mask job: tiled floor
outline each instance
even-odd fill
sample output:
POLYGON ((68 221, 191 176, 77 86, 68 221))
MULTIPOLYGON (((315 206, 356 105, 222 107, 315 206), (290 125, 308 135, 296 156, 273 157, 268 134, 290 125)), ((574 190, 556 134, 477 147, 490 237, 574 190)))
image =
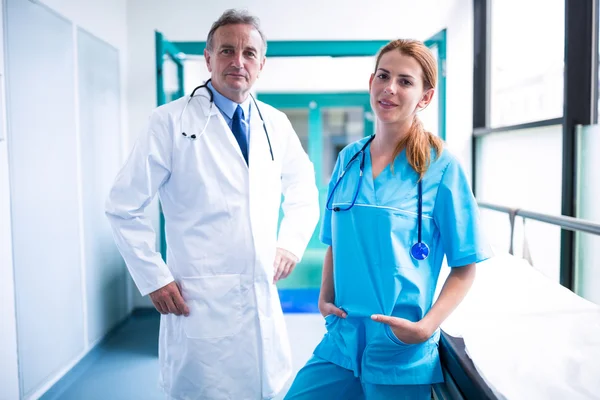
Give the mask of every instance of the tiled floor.
MULTIPOLYGON (((54 388, 41 398, 47 400, 57 399, 66 400, 145 400, 166 399, 157 386, 158 368, 157 350, 159 318, 157 312, 144 315, 134 315, 126 322, 99 348, 95 350, 93 360, 76 367, 54 388), (56 391, 61 388, 61 392, 56 391)), ((294 372, 298 371, 311 355, 314 348, 325 332, 324 322, 320 314, 286 314, 286 321, 292 346, 294 372)), ((287 387, 276 399, 283 399, 291 380, 287 387)))

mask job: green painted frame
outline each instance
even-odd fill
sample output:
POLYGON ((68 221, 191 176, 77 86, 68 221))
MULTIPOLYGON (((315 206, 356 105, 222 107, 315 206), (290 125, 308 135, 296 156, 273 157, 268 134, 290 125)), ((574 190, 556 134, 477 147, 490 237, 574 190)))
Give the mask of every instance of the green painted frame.
MULTIPOLYGON (((346 57, 371 56, 376 55, 380 48, 387 44, 388 40, 352 40, 348 41, 269 41, 267 51, 267 57, 292 57, 315 56, 346 57)), ((305 93, 292 95, 288 93, 272 93, 259 95, 260 100, 280 108, 309 108, 309 132, 319 132, 322 125, 320 107, 362 105, 365 110, 369 110, 368 92, 350 92, 348 93, 305 93), (312 108, 311 101, 317 103, 312 108)), ((183 62, 186 55, 203 55, 206 47, 206 41, 168 42, 160 32, 155 31, 156 53, 157 91, 157 106, 166 103, 166 96, 164 92, 162 70, 164 56, 168 55, 178 66, 179 95, 183 96, 183 62)), ((436 46, 438 53, 438 91, 439 111, 438 129, 439 135, 442 139, 446 139, 446 62, 447 36, 445 28, 424 42, 429 47, 436 46)), ((322 145, 320 140, 312 140, 309 136, 309 155, 322 155, 322 145)), ((164 217, 161 209, 160 215, 161 243, 161 254, 166 260, 166 245, 164 231, 164 217)), ((373 122, 365 118, 365 132, 372 132, 373 122)), ((320 171, 315 170, 316 176, 321 177, 320 171)))
MULTIPOLYGON (((164 90, 164 86, 163 67, 165 56, 169 57, 177 66, 178 91, 175 96, 180 97, 184 95, 184 69, 183 62, 185 58, 185 54, 179 50, 177 46, 165 39, 161 32, 155 31, 155 55, 156 77, 156 84, 157 106, 161 106, 167 102, 166 94, 164 90)), ((166 261, 166 250, 165 223, 163 211, 159 201, 159 228, 161 233, 160 246, 161 257, 166 261)))
POLYGON ((447 41, 447 32, 445 28, 424 42, 429 47, 436 47, 438 52, 438 80, 437 84, 438 106, 438 135, 444 140, 446 140, 446 77, 447 41))
MULTIPOLYGON (((385 40, 365 40, 335 41, 322 40, 324 41, 268 41, 266 57, 300 57, 319 56, 342 57, 373 56, 384 46, 389 42, 385 40)), ((446 139, 446 69, 447 47, 447 30, 443 29, 423 42, 429 47, 436 47, 438 52, 438 110, 439 114, 438 127, 439 136, 444 140, 446 139)), ((171 43, 183 53, 190 55, 203 55, 207 43, 203 41, 181 41, 171 43)))
MULTIPOLYGON (((317 186, 319 191, 319 201, 322 215, 327 194, 328 182, 322 182, 323 170, 323 162, 322 119, 322 109, 329 107, 361 107, 364 113, 371 111, 369 93, 365 92, 340 92, 318 93, 309 92, 295 93, 258 93, 256 98, 280 110, 291 109, 308 109, 308 146, 307 153, 313 163, 317 186)), ((320 221, 311 238, 308 247, 312 249, 325 248, 318 238, 320 227, 320 221)), ((364 127, 366 135, 374 132, 374 122, 364 116, 364 127)))

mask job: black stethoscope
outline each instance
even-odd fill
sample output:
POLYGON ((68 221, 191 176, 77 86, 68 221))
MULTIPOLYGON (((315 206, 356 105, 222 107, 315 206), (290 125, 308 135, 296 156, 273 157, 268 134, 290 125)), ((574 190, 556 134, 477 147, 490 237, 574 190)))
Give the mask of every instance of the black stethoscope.
MULTIPOLYGON (((213 109, 214 103, 214 96, 212 92, 208 86, 207 86, 211 79, 208 79, 205 83, 196 87, 189 96, 187 101, 181 113, 180 118, 180 130, 182 135, 190 140, 194 140, 202 136, 206 130, 208 124, 210 120, 210 116, 213 109), (183 116, 189 104, 195 95, 197 90, 205 88, 209 95, 210 107, 207 120, 202 131, 197 135, 195 134, 187 135, 183 129, 183 116)), ((263 125, 266 136, 268 142, 270 153, 273 162, 274 161, 274 157, 269 135, 266 125, 261 112, 258 106, 255 98, 250 94, 263 125)))
MULTIPOLYGON (((340 176, 337 180, 327 200, 326 205, 327 210, 337 212, 350 210, 355 204, 361 185, 363 175, 365 160, 365 153, 366 149, 375 138, 375 134, 373 134, 358 152, 353 155, 346 165, 340 176), (359 168, 359 177, 357 186, 351 204, 345 207, 336 206, 332 208, 330 204, 336 189, 352 163, 357 160, 360 155, 359 168)), ((410 251, 412 257, 418 260, 424 260, 428 257, 430 250, 427 244, 422 241, 422 179, 419 179, 418 184, 418 242, 413 244, 410 251)))

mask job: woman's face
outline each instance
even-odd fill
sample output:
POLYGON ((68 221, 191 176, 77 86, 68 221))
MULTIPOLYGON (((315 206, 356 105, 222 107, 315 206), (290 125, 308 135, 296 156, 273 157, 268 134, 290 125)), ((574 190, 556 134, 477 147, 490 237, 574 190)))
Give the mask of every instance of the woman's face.
POLYGON ((371 106, 378 119, 378 123, 387 124, 402 124, 413 120, 415 113, 428 105, 433 95, 434 89, 424 89, 423 72, 421 66, 414 58, 405 55, 396 49, 383 54, 375 73, 371 75, 369 84, 371 106))

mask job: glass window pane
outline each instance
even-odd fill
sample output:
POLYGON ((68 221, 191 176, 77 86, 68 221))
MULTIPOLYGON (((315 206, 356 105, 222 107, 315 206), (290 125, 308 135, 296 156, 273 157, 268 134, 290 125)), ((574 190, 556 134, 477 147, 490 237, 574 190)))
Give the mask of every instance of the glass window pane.
POLYGON ((321 181, 326 185, 329 181, 339 152, 348 144, 360 139, 365 136, 364 112, 362 107, 328 107, 322 109, 323 164, 321 181))
POLYGON ((514 248, 514 255, 529 260, 532 264, 532 266, 557 283, 560 282, 560 269, 561 233, 562 229, 558 226, 532 220, 526 220, 524 225, 522 218, 518 218, 515 225, 514 248))
POLYGON ((576 250, 575 291, 580 296, 600 305, 600 236, 591 234, 578 232, 576 236, 577 245, 576 250))
POLYGON ((183 63, 184 71, 184 91, 186 94, 190 94, 194 88, 202 84, 202 83, 210 78, 210 73, 207 68, 205 60, 203 56, 193 55, 187 55, 183 63))
POLYGON ((308 155, 308 132, 309 128, 308 123, 308 117, 309 111, 307 108, 303 109, 285 109, 283 108, 279 110, 286 114, 299 138, 303 148, 308 155))
POLYGON ((179 85, 177 64, 167 55, 163 55, 163 88, 165 93, 166 103, 176 99, 178 95, 179 85))
MULTIPOLYGON (((600 159, 597 154, 600 147, 600 125, 582 127, 578 132, 578 181, 577 185, 578 191, 577 217, 595 222, 600 224, 600 208, 597 203, 600 196, 600 159)), ((600 236, 582 233, 577 233, 576 292, 583 297, 600 305, 600 236)))
POLYGON ((510 244, 510 222, 508 214, 483 208, 480 208, 480 215, 483 228, 484 228, 485 236, 494 250, 494 252, 500 252, 504 253, 509 252, 510 244))
MULTIPOLYGON (((562 125, 486 135, 477 139, 476 179, 477 195, 478 200, 495 204, 555 215, 561 215, 562 165, 562 125)), ((521 217, 516 219, 514 244, 516 256, 523 256, 524 238, 526 236, 534 266, 546 275, 558 282, 560 274, 560 228, 528 219, 524 228, 521 217)), ((484 210, 481 215, 492 244, 502 251, 508 250, 510 232, 507 214, 484 210)))
POLYGON ((277 92, 329 92, 368 91, 368 84, 370 76, 374 69, 375 57, 275 57, 268 58, 261 74, 255 85, 256 91, 260 93, 277 92))
POLYGON ((490 122, 493 127, 511 125, 534 121, 561 117, 563 112, 564 23, 564 0, 491 0, 491 75, 490 122))
POLYGON ((578 217, 600 223, 600 209, 598 199, 600 199, 600 157, 598 157, 598 151, 600 148, 600 125, 584 126, 578 130, 578 181, 577 185, 578 191, 578 204, 577 208, 578 212, 578 217))
MULTIPOLYGON (((560 282, 560 237, 561 231, 560 227, 532 220, 524 220, 518 216, 515 221, 515 227, 513 239, 513 256, 528 260, 533 267, 555 282, 560 282)), ((505 253, 509 252, 511 240, 509 214, 482 208, 480 214, 486 237, 496 253, 505 253)))
MULTIPOLYGON (((375 58, 371 56, 365 57, 280 57, 268 58, 258 80, 255 84, 253 90, 258 93, 289 92, 315 92, 319 93, 328 92, 367 92, 369 79, 374 68, 375 58)), ((203 56, 187 55, 184 64, 186 93, 190 93, 192 89, 211 77, 203 56)))
POLYGON ((553 126, 490 134, 477 138, 476 177, 477 196, 479 200, 510 207, 516 207, 544 213, 559 215, 561 211, 562 181, 562 125, 553 126))

